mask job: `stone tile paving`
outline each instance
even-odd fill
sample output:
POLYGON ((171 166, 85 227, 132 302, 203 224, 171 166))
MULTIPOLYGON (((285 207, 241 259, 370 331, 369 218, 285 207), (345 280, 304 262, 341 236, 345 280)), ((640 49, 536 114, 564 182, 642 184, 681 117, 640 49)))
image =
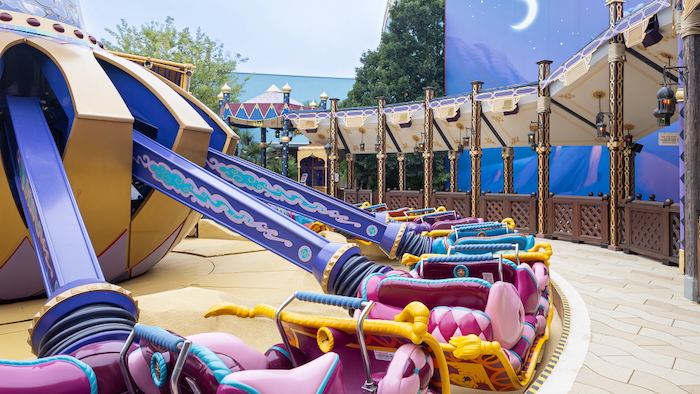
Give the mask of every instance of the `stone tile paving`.
POLYGON ((700 393, 700 305, 683 298, 683 274, 675 267, 664 266, 658 261, 635 255, 611 252, 597 246, 551 240, 553 250, 552 269, 565 278, 580 294, 587 306, 591 321, 591 342, 583 365, 570 392, 575 393, 650 393, 669 394, 700 393))

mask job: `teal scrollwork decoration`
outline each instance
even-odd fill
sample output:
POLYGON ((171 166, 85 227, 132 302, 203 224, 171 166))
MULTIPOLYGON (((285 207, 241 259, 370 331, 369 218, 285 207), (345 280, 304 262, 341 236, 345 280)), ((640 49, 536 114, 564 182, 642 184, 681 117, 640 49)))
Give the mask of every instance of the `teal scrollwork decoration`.
POLYGON ((293 246, 293 242, 289 240, 278 237, 279 233, 277 230, 269 229, 267 222, 256 222, 251 214, 244 210, 236 210, 226 198, 218 194, 213 194, 204 187, 197 186, 194 180, 186 177, 179 171, 175 169, 171 169, 166 163, 152 161, 149 156, 144 154, 135 157, 136 163, 149 170, 152 175, 153 179, 162 184, 166 189, 174 192, 206 209, 218 214, 222 213, 232 222, 236 224, 243 224, 263 234, 264 237, 272 241, 281 242, 287 247, 293 246))
POLYGON ((356 222, 350 221, 348 215, 342 215, 336 210, 329 210, 326 206, 319 202, 310 202, 299 193, 293 190, 285 190, 281 185, 274 185, 265 178, 259 177, 252 172, 243 170, 235 165, 227 165, 218 161, 216 158, 210 157, 207 162, 207 166, 215 171, 223 178, 240 188, 244 188, 273 199, 291 205, 297 205, 308 212, 317 213, 328 216, 339 223, 351 225, 356 228, 360 228, 362 224, 356 222))

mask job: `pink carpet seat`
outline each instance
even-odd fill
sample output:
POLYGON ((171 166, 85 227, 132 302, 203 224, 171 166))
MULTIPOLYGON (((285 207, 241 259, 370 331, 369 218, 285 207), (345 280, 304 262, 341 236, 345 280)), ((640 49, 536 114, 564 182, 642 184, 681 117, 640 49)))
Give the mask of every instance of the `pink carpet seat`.
POLYGON ((471 309, 462 307, 436 307, 431 310, 429 322, 428 332, 436 338, 440 343, 448 343, 451 337, 465 336, 472 334, 476 335, 481 339, 485 341, 493 341, 493 335, 491 319, 481 311, 471 309))
POLYGON ((259 370, 249 370, 232 373, 223 378, 216 392, 222 394, 246 394, 255 393, 266 394, 279 393, 285 391, 299 393, 345 394, 342 367, 339 357, 336 353, 327 353, 322 356, 296 368, 289 370, 271 370, 267 369, 259 370))
POLYGON ((432 358, 428 356, 422 347, 412 344, 404 344, 397 349, 387 370, 386 374, 382 374, 378 387, 377 394, 423 394, 428 392, 428 387, 431 378, 434 372, 432 358))
POLYGON ((459 215, 454 211, 449 211, 445 212, 440 212, 423 215, 418 217, 413 220, 414 223, 427 223, 433 225, 442 221, 452 220, 451 221, 460 219, 459 215))
POLYGON ((0 376, 4 378, 0 383, 0 393, 45 393, 68 394, 93 394, 98 392, 98 384, 96 376, 91 367, 75 358, 63 355, 47 357, 34 360, 10 360, 0 359, 0 376))
POLYGON ((432 310, 438 307, 460 307, 478 311, 483 311, 492 323, 493 340, 500 342, 504 348, 511 348, 519 341, 523 329, 524 319, 524 310, 520 295, 513 284, 505 282, 497 282, 493 284, 478 278, 460 278, 437 280, 416 279, 395 276, 382 278, 378 274, 367 279, 361 288, 362 298, 379 303, 369 312, 369 318, 391 320, 409 303, 413 301, 419 301, 432 310))
POLYGON ((483 219, 477 218, 467 217, 469 218, 464 218, 453 220, 445 220, 437 222, 433 224, 433 230, 450 230, 454 226, 464 224, 468 224, 479 223, 483 222, 483 219))
MULTIPOLYGON (((464 277, 480 278, 492 283, 499 280, 499 262, 495 260, 460 262, 432 262, 428 259, 417 265, 416 270, 421 277, 425 279, 442 279, 464 277)), ((510 283, 514 283, 516 275, 517 266, 509 260, 504 260, 503 265, 503 280, 510 283)))
MULTIPOLYGON (((492 283, 500 279, 499 265, 498 261, 433 262, 424 261, 416 268, 416 272, 424 279, 440 279, 462 277, 480 278, 492 283)), ((522 263, 518 266, 508 260, 504 260, 501 270, 503 275, 503 281, 514 284, 522 301, 526 314, 535 314, 540 304, 539 298, 541 291, 537 278, 531 267, 526 263, 522 263)), ((548 276, 541 279, 548 280, 548 276)), ((543 266, 543 263, 535 263, 543 266)))

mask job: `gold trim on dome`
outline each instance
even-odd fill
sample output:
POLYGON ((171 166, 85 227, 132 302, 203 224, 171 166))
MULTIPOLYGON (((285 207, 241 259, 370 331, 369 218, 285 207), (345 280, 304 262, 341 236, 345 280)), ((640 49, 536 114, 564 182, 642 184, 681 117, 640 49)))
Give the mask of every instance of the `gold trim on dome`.
POLYGON ((35 315, 28 329, 29 333, 28 343, 34 352, 32 341, 33 331, 43 316, 49 311, 64 301, 76 296, 87 293, 101 291, 109 291, 119 293, 133 301, 134 305, 138 308, 138 301, 134 299, 131 292, 119 286, 108 283, 90 283, 92 284, 81 285, 65 291, 55 296, 46 302, 46 303, 35 315))
POLYGON ((408 225, 408 223, 404 223, 400 228, 389 255, 388 254, 389 259, 394 259, 396 258, 396 254, 400 241, 401 241, 406 230, 408 225))
POLYGON ((342 255, 353 247, 357 247, 357 245, 353 243, 349 243, 340 247, 333 255, 327 264, 324 270, 321 283, 322 289, 324 293, 328 294, 328 284, 332 270, 342 255))

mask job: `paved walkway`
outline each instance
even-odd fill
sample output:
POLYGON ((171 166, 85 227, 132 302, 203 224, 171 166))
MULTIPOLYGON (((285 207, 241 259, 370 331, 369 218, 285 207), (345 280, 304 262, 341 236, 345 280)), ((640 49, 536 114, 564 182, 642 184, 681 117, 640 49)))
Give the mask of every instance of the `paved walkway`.
POLYGON ((558 241, 551 241, 554 252, 551 260, 553 269, 567 280, 578 292, 586 304, 590 318, 591 340, 583 365, 570 392, 574 394, 605 393, 635 394, 656 393, 662 394, 691 393, 700 394, 700 305, 683 298, 683 274, 675 267, 664 266, 660 262, 636 255, 628 255, 594 246, 558 241))
MULTIPOLYGON (((585 303, 590 321, 590 342, 578 341, 575 346, 587 353, 574 383, 568 382, 572 393, 668 394, 681 393, 700 393, 700 305, 683 298, 683 276, 676 267, 668 267, 644 257, 614 252, 595 246, 553 241, 552 269, 576 289, 585 303)), ((249 242, 199 239, 187 239, 153 269, 142 276, 121 284, 137 296, 142 313, 141 321, 146 324, 157 324, 184 335, 207 331, 222 331, 234 333, 257 349, 262 350, 279 341, 273 322, 265 319, 241 319, 225 316, 214 319, 202 319, 202 312, 218 301, 228 301, 250 306, 260 303, 279 304, 294 290, 320 291, 314 278, 279 257, 249 242)), ((0 358, 23 359, 32 357, 26 342, 28 322, 45 300, 34 300, 0 306, 0 358)), ((336 309, 318 310, 319 305, 299 303, 298 312, 346 315, 336 309)), ((556 368, 567 368, 566 363, 560 362, 556 368)), ((453 393, 467 392, 453 387, 453 393)), ((588 323, 571 321, 586 327, 588 323)), ((555 393, 567 391, 554 389, 555 393)))

